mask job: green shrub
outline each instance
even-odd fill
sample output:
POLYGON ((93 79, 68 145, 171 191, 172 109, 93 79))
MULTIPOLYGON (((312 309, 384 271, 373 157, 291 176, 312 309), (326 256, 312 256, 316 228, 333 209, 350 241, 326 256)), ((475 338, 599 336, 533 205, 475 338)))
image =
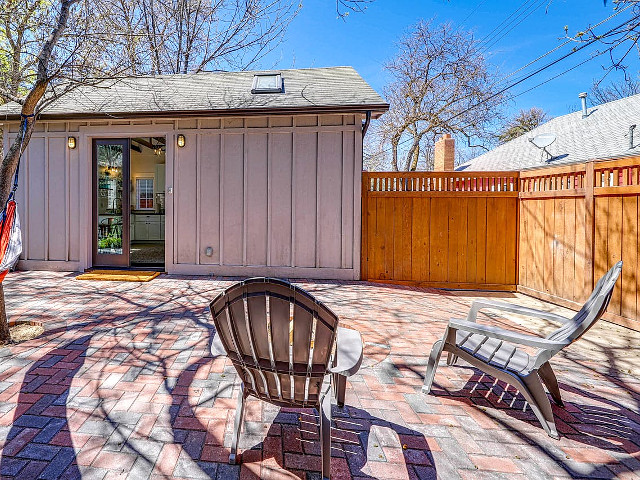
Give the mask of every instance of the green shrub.
POLYGON ((98 247, 101 249, 113 248, 117 249, 122 247, 122 238, 114 236, 108 236, 98 240, 98 247))

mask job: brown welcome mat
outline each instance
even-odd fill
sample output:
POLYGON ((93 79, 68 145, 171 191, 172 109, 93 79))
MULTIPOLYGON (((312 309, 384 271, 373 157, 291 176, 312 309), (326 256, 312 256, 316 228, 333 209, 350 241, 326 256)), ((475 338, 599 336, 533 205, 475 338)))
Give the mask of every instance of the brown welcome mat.
POLYGON ((159 275, 161 272, 153 271, 116 270, 92 270, 76 277, 77 280, 92 280, 115 281, 144 282, 150 281, 159 275))

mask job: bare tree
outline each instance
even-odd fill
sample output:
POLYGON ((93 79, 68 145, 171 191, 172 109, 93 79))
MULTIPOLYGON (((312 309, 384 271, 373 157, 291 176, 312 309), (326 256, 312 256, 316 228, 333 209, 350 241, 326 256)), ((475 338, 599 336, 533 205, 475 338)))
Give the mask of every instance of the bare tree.
POLYGON ((389 154, 386 150, 385 140, 380 131, 380 125, 377 123, 371 123, 363 140, 363 170, 368 171, 382 171, 390 169, 390 158, 389 154))
MULTIPOLYGON (((129 70, 136 74, 165 74, 198 72, 206 70, 244 70, 256 64, 280 43, 288 26, 300 9, 302 4, 293 0, 247 0, 241 2, 237 0, 118 0, 112 3, 114 13, 108 20, 116 30, 124 29, 123 35, 128 39, 122 45, 125 50, 121 53, 129 62, 129 70)), ((370 0, 336 0, 336 11, 340 18, 346 18, 350 12, 363 12, 370 0)))
POLYGON ((299 6, 294 0, 249 0, 241 2, 233 0, 119 0, 113 3, 114 14, 109 17, 111 28, 124 28, 123 34, 127 37, 122 54, 129 62, 129 71, 139 74, 164 74, 197 72, 207 70, 245 69, 257 62, 279 44, 288 25, 298 12, 299 6))
POLYGON ((447 24, 435 25, 433 21, 420 21, 398 44, 399 55, 386 65, 394 80, 384 91, 391 106, 389 111, 382 119, 381 131, 391 152, 391 165, 394 170, 415 170, 422 157, 428 165, 428 150, 442 133, 450 133, 467 140, 469 147, 478 139, 490 138, 486 128, 499 117, 499 110, 505 99, 495 82, 496 75, 485 60, 476 41, 471 33, 447 24), (408 148, 401 149, 406 144, 408 148))
POLYGON ((522 110, 506 123, 499 133, 498 138, 499 143, 502 144, 514 139, 528 132, 550 120, 552 118, 542 109, 537 107, 533 107, 528 110, 522 110))
POLYGON ((626 75, 622 81, 617 82, 613 82, 603 87, 600 82, 594 81, 590 94, 597 104, 607 103, 615 100, 638 94, 640 94, 640 80, 626 75))

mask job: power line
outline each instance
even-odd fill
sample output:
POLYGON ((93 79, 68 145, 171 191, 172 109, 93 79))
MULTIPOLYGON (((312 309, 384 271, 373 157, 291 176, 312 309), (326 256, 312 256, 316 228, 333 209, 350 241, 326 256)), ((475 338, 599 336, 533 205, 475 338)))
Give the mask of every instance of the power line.
MULTIPOLYGON (((640 13, 626 21, 604 33, 586 42, 560 57, 517 80, 481 101, 455 114, 442 123, 447 123, 460 116, 498 96, 547 69, 580 51, 596 42, 601 40, 634 21, 640 18, 640 13)), ((610 47, 595 55, 593 55, 579 64, 533 87, 526 91, 519 93, 517 97, 540 86, 595 58, 605 52, 610 50, 615 47, 610 47)), ((398 143, 396 147, 415 139, 409 138, 398 143)), ((387 148, 382 153, 387 153, 391 150, 387 148)))
MULTIPOLYGON (((499 33, 503 31, 508 28, 502 35, 498 36, 497 35, 492 39, 488 41, 482 49, 483 51, 487 51, 506 36, 541 7, 549 0, 541 0, 538 4, 534 4, 532 9, 518 21, 513 25, 509 29, 510 24, 506 25, 499 33)), ((511 23, 517 20, 515 17, 511 23)), ((526 12, 522 12, 523 14, 526 12)))
MULTIPOLYGON (((568 44, 574 41, 569 38, 564 42, 529 62, 525 65, 512 72, 500 80, 500 82, 504 81, 519 72, 523 70, 554 52, 568 44)), ((591 27, 591 29, 596 28, 602 25, 633 6, 630 4, 625 7, 617 11, 608 17, 591 27)))
POLYGON ((485 0, 481 0, 476 6, 463 20, 460 25, 463 26, 466 22, 479 8, 481 6, 487 1, 485 0))
POLYGON ((603 54, 610 50, 609 48, 598 53, 559 73, 519 93, 512 96, 512 98, 516 98, 529 92, 545 84, 550 82, 563 75, 581 66, 603 54))
POLYGON ((522 8, 527 4, 535 0, 524 0, 515 10, 504 19, 492 30, 485 36, 481 39, 479 43, 481 44, 483 43, 491 37, 496 31, 497 30, 515 14, 522 8))

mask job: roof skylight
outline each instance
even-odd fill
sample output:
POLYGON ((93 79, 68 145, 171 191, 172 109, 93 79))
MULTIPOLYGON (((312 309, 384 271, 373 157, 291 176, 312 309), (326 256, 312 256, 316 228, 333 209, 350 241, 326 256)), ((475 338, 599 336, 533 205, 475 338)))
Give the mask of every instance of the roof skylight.
POLYGON ((254 75, 253 83, 251 93, 255 94, 266 93, 283 93, 283 86, 281 74, 277 73, 278 74, 260 74, 254 75))

